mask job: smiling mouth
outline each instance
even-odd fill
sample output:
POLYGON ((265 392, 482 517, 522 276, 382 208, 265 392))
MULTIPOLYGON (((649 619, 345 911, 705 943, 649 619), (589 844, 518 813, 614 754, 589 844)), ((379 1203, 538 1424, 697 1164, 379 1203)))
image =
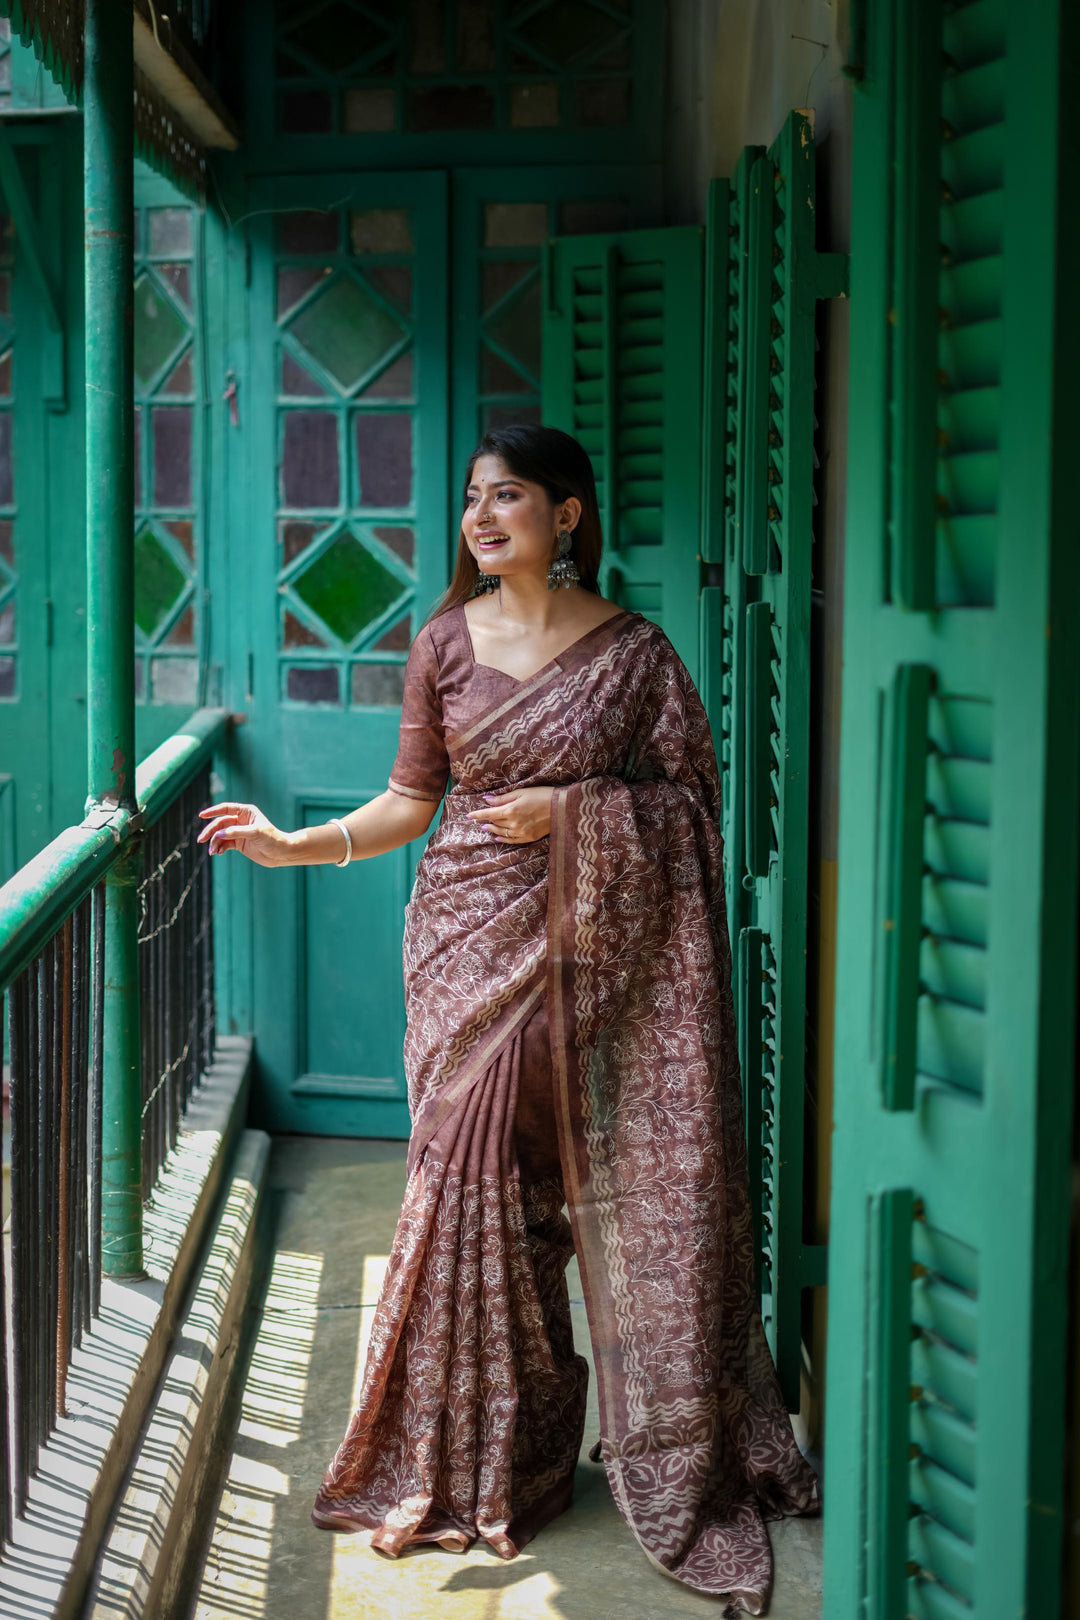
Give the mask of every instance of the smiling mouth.
POLYGON ((502 534, 493 534, 489 535, 476 535, 477 546, 481 550, 494 549, 508 542, 509 536, 502 534))

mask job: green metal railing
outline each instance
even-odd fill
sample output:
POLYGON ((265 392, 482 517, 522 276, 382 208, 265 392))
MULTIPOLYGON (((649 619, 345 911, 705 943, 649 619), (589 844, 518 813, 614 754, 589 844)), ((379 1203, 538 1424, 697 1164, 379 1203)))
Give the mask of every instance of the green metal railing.
POLYGON ((132 1253, 141 1257, 143 1206, 177 1137, 184 1106, 212 1058, 214 1025, 210 866, 205 847, 197 844, 197 810, 210 799, 209 767, 230 718, 224 709, 204 709, 151 754, 135 773, 135 809, 117 812, 105 825, 97 805, 82 825, 66 829, 0 889, 0 993, 6 996, 10 1042, 11 1150, 11 1243, 0 1265, 0 1305, 9 1292, 19 1329, 10 1346, 0 1334, 0 1540, 23 1507, 41 1446, 65 1408, 65 1384, 72 1353, 98 1313, 101 1275, 132 1275, 132 1253), (130 1031, 110 1023, 110 1010, 135 1016, 135 1084, 127 1069, 130 1031), (110 1143, 124 1143, 123 1174, 134 1177, 134 1195, 109 1168, 110 1143), (130 907, 109 907, 110 884, 130 890, 130 907), (137 921, 129 949, 127 935, 129 908, 137 921))

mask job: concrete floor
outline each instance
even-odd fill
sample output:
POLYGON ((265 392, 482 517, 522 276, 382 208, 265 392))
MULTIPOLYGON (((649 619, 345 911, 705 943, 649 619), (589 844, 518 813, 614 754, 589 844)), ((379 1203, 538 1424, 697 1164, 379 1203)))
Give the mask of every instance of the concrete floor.
MULTIPOLYGON (((283 1137, 274 1143, 270 1183, 276 1203, 272 1273, 247 1380, 238 1434, 196 1606, 195 1620, 426 1620, 664 1620, 719 1613, 717 1600, 694 1595, 651 1567, 617 1513, 602 1468, 581 1456, 574 1508, 550 1526, 514 1560, 505 1563, 479 1543, 462 1556, 424 1547, 391 1562, 367 1548, 367 1534, 345 1535, 316 1531, 309 1520, 312 1497, 351 1415, 372 1316, 404 1186, 404 1144, 283 1137)), ((777 1564, 770 1620, 821 1620, 821 1519, 793 1519, 769 1526, 777 1564)), ((578 1348, 591 1354, 576 1264, 569 1275, 578 1348)), ((598 1433, 593 1391, 585 1442, 586 1451, 598 1433)))

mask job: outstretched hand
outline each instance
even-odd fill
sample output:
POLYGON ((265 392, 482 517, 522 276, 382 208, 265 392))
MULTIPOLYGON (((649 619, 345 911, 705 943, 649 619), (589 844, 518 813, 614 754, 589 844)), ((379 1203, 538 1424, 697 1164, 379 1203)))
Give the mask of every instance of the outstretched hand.
POLYGON ((231 848, 237 850, 259 865, 270 867, 282 864, 289 836, 272 824, 256 805, 250 803, 220 802, 198 811, 201 818, 211 818, 198 836, 197 843, 209 842, 209 854, 213 855, 231 848))
POLYGON ((552 787, 532 787, 514 790, 508 793, 484 795, 485 805, 479 809, 467 812, 469 818, 481 823, 481 830, 488 833, 497 841, 512 843, 526 843, 536 841, 550 832, 552 787))

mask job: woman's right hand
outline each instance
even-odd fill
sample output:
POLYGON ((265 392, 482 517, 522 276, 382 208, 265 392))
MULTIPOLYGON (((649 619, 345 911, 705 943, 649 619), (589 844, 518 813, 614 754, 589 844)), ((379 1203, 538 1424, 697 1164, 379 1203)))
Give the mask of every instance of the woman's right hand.
POLYGON ((290 835, 275 827, 254 803, 221 802, 200 810, 199 816, 208 822, 198 836, 197 843, 209 843, 209 854, 213 855, 231 848, 238 850, 260 866, 273 867, 289 863, 290 835))

